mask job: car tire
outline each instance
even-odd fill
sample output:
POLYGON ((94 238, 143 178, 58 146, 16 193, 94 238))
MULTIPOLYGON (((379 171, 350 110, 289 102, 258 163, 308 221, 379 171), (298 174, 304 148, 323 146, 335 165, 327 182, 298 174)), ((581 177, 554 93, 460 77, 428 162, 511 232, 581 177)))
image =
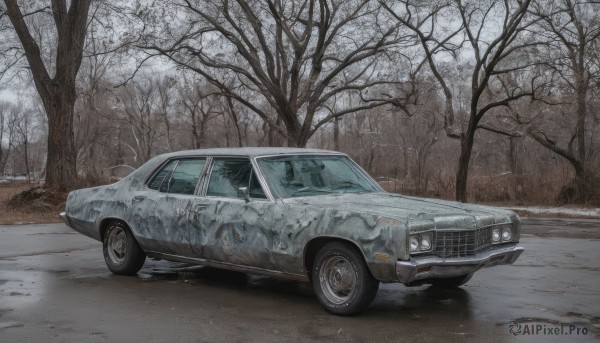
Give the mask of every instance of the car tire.
POLYGON ((377 294, 379 283, 371 274, 361 254, 352 246, 339 242, 331 242, 320 249, 316 256, 312 272, 312 282, 314 290, 318 299, 328 312, 338 315, 354 315, 368 307, 377 294))
POLYGON ((109 223, 107 228, 103 236, 103 253, 105 261, 110 271, 118 275, 135 275, 142 267, 146 259, 146 255, 137 242, 135 238, 127 226, 122 221, 114 221, 109 223))
POLYGON ((431 285, 434 287, 447 289, 451 289, 459 287, 463 285, 469 281, 472 277, 474 273, 469 273, 471 274, 463 275, 455 277, 439 279, 432 280, 431 285))

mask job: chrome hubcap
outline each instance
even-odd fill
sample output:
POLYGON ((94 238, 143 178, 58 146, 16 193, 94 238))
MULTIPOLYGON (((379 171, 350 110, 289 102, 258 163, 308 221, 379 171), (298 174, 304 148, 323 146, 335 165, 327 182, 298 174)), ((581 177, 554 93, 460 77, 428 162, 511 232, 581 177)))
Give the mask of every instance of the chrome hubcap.
POLYGON ((320 270, 319 275, 320 284, 324 294, 331 303, 340 304, 346 302, 352 295, 355 290, 357 282, 357 276, 355 271, 350 262, 345 257, 339 256, 333 256, 328 258, 323 264, 320 270))
POLYGON ((125 232, 123 228, 119 227, 113 227, 110 231, 107 239, 108 253, 111 260, 116 263, 121 263, 125 260, 127 253, 127 237, 125 232))

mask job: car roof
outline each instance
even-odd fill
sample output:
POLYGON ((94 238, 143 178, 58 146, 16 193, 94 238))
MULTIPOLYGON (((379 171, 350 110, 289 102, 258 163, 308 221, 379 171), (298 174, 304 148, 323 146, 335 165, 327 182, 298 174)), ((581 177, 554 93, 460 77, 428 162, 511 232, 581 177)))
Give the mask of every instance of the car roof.
POLYGON ((201 149, 180 151, 161 155, 164 157, 170 158, 174 157, 195 155, 206 156, 243 156, 256 157, 274 155, 306 154, 342 154, 342 153, 335 151, 319 149, 297 148, 281 147, 238 147, 234 148, 217 148, 201 149))
POLYGON ((264 156, 314 154, 346 156, 340 152, 318 149, 295 148, 281 147, 238 147, 236 148, 217 148, 189 150, 167 153, 156 156, 145 163, 133 172, 127 177, 122 180, 130 180, 126 182, 137 182, 144 183, 149 176, 161 165, 167 160, 173 158, 193 156, 244 156, 252 158, 264 156))

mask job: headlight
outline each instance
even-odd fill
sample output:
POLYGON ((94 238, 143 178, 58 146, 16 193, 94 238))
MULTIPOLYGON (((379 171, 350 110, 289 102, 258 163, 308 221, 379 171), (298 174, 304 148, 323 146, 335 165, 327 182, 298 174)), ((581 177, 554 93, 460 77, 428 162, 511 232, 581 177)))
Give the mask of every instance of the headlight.
POLYGON ((418 236, 411 236, 410 239, 410 252, 417 252, 419 249, 419 241, 418 236))
POLYGON ((511 227, 504 227, 502 230, 502 240, 505 241, 510 241, 512 237, 511 227))
POLYGON ((432 251, 433 247, 433 237, 434 237, 432 232, 428 232, 426 233, 414 234, 409 236, 409 240, 410 248, 409 246, 410 253, 422 253, 432 251))
POLYGON ((499 243, 501 239, 501 229, 499 228, 493 228, 492 233, 492 242, 495 243, 499 243))
POLYGON ((420 249, 422 251, 427 251, 431 249, 431 235, 427 234, 423 234, 422 236, 421 234, 420 249))

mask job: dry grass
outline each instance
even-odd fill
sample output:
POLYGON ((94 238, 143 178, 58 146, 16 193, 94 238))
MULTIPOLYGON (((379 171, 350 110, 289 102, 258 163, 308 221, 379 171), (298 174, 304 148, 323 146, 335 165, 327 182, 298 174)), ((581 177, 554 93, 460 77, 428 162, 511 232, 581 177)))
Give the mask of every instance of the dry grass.
POLYGON ((13 181, 0 183, 0 224, 14 224, 37 223, 51 223, 60 222, 58 214, 64 207, 64 201, 55 201, 42 206, 39 201, 23 202, 16 206, 14 204, 8 205, 15 196, 40 185, 35 184, 31 184, 21 181, 13 181))

